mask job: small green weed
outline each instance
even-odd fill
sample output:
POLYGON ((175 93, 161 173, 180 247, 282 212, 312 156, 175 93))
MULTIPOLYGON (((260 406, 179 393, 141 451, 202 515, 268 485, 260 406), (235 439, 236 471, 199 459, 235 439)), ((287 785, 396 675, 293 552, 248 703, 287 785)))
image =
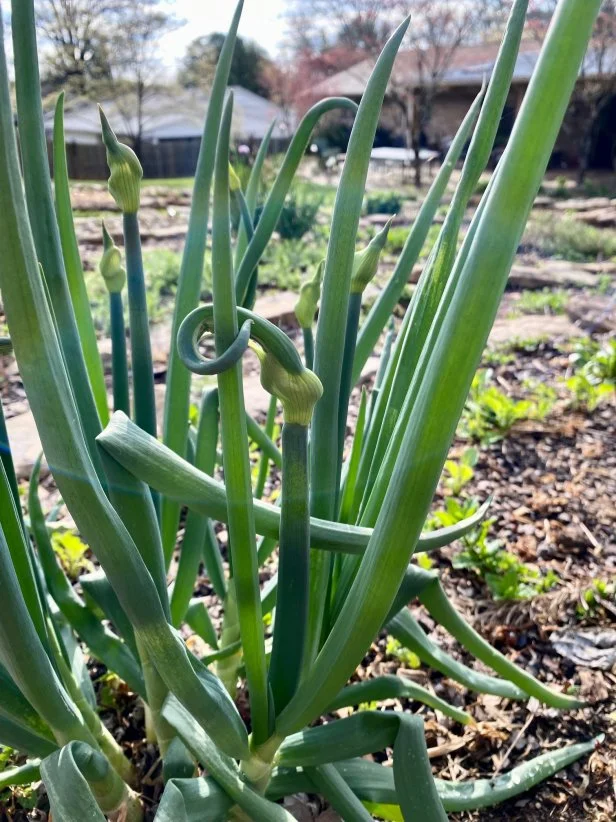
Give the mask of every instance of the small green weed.
POLYGON ((450 491, 453 496, 458 496, 466 484, 471 481, 474 475, 474 467, 477 463, 478 459, 478 453, 477 448, 471 448, 466 449, 459 461, 449 460, 445 462, 444 469, 447 475, 444 481, 444 486, 450 491))
POLYGON ((585 339, 576 344, 569 358, 574 370, 573 375, 566 380, 566 385, 573 395, 572 405, 576 408, 581 408, 590 412, 594 411, 600 402, 612 394, 616 388, 616 339, 611 339, 601 345, 589 339, 585 339))
POLYGON ((529 419, 543 419, 549 412, 555 401, 555 392, 544 386, 533 385, 533 394, 530 398, 517 400, 508 396, 491 383, 491 369, 476 372, 461 420, 458 432, 460 436, 485 444, 495 443, 505 437, 516 422, 529 419))
POLYGON ((581 592, 580 599, 576 607, 576 616, 580 619, 602 617, 606 610, 605 605, 611 605, 616 604, 616 579, 609 581, 599 579, 595 579, 590 586, 581 592))
POLYGON ((529 290, 523 291, 511 310, 508 314, 509 317, 515 317, 524 314, 542 314, 559 315, 565 312, 569 299, 569 295, 567 291, 563 289, 554 289, 545 288, 539 291, 529 290))
POLYGON ((452 563, 454 568, 473 569, 484 581, 496 600, 505 599, 514 600, 527 599, 550 590, 558 581, 558 576, 551 570, 544 575, 536 568, 520 561, 518 557, 502 548, 502 541, 488 538, 488 532, 494 520, 485 520, 476 532, 466 537, 464 550, 454 557, 452 563))
POLYGON ((386 653, 391 656, 395 656, 404 665, 413 669, 417 669, 421 667, 421 662, 418 656, 413 652, 401 645, 399 641, 393 637, 388 635, 386 642, 386 653))
POLYGON ((515 362, 515 354, 507 350, 507 347, 501 346, 486 349, 483 355, 482 363, 487 366, 501 366, 510 364, 515 362))
POLYGON ((69 531, 58 532, 52 533, 52 545, 56 554, 58 557, 62 566, 67 574, 71 579, 76 579, 82 571, 91 571, 94 567, 86 555, 89 549, 87 545, 74 533, 69 531))

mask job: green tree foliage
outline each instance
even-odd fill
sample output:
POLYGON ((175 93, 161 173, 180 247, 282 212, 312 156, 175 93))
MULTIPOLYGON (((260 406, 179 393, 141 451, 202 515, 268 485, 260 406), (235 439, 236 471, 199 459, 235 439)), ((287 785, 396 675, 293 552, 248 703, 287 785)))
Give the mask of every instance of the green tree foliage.
MULTIPOLYGON (((214 74, 225 39, 225 35, 221 33, 213 33, 194 39, 188 46, 178 76, 180 84, 188 88, 203 87, 209 88, 214 74)), ((229 84, 241 86, 260 95, 269 97, 269 89, 264 76, 265 70, 271 62, 265 51, 254 42, 238 36, 230 71, 229 84)))

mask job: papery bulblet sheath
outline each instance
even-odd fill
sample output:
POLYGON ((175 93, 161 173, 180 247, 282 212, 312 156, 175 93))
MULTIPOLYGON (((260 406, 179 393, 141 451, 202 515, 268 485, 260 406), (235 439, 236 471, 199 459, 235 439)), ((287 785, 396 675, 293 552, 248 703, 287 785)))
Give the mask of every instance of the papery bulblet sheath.
POLYGON ((313 324, 321 293, 321 287, 324 265, 324 260, 319 263, 315 273, 312 278, 303 283, 300 289, 299 298, 294 309, 296 317, 301 328, 311 328, 313 324))
POLYGON ((103 111, 99 106, 103 142, 105 146, 110 175, 108 182, 108 189, 118 206, 124 214, 135 213, 139 210, 141 181, 143 174, 142 166, 134 151, 128 146, 119 142, 108 121, 103 111))
POLYGON ((126 282, 126 271, 122 264, 122 256, 120 250, 115 244, 112 238, 108 232, 103 221, 102 227, 103 239, 103 254, 99 264, 99 269, 109 293, 120 293, 123 289, 126 282))
POLYGON ((353 269, 350 289, 351 293, 362 293, 376 274, 380 257, 386 243, 388 234, 393 219, 393 215, 381 230, 372 239, 366 248, 361 252, 356 253, 354 259, 353 269))

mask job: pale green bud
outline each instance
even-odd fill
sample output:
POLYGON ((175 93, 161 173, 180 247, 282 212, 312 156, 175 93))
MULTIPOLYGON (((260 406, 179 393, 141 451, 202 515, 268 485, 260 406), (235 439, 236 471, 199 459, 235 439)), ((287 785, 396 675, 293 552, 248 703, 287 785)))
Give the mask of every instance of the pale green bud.
POLYGON ((296 317, 301 328, 311 328, 313 323, 321 293, 321 287, 324 265, 324 261, 320 261, 316 271, 312 278, 303 283, 300 289, 299 298, 294 309, 296 317))
POLYGON ((351 283, 351 293, 362 293, 376 274, 380 257, 386 243, 388 234, 393 218, 392 216, 380 231, 372 239, 366 248, 361 252, 357 252, 354 257, 353 269, 351 283))
POLYGON ((108 187, 110 193, 123 213, 137 213, 140 203, 140 188, 143 171, 139 160, 134 152, 130 147, 119 142, 102 110, 99 106, 103 142, 106 149, 107 161, 110 172, 108 187))
POLYGON ((279 398, 283 407, 284 419, 286 423, 293 423, 307 427, 310 423, 315 405, 322 395, 323 387, 317 375, 305 368, 296 373, 292 373, 284 367, 274 355, 266 351, 259 345, 252 343, 251 346, 259 358, 261 366, 261 384, 265 390, 279 398))
POLYGON ((126 272, 122 264, 122 256, 120 250, 114 243, 106 228, 104 222, 102 225, 104 252, 98 267, 109 293, 118 293, 122 291, 126 281, 126 272))
POLYGON ((241 191, 241 182, 231 163, 229 163, 229 188, 231 192, 241 191))

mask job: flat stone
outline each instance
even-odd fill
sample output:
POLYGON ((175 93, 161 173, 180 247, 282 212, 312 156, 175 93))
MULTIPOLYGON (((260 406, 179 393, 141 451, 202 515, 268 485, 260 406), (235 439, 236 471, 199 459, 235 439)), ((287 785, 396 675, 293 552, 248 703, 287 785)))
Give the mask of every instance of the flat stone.
POLYGON ((616 274, 616 262, 609 260, 605 261, 595 262, 581 264, 581 267, 586 271, 597 274, 616 274))
POLYGON ((570 263, 561 264, 560 261, 558 265, 553 264, 540 266, 513 266, 509 278, 509 287, 523 289, 534 289, 564 287, 573 287, 577 288, 594 287, 596 283, 596 276, 581 268, 573 268, 570 263))
POLYGON ((564 339, 580 336, 581 332, 571 319, 563 315, 524 315, 514 318, 500 318, 495 321, 489 339, 489 344, 502 344, 518 339, 533 339, 537 338, 564 339))
POLYGON ((601 228, 608 228, 616 226, 616 207, 610 206, 611 207, 600 208, 583 212, 578 214, 578 219, 589 225, 601 228))
POLYGON ((609 296, 584 294, 573 297, 569 302, 566 310, 570 319, 575 322, 588 333, 604 333, 616 330, 616 314, 613 301, 609 296))
POLYGON ((591 198, 573 198, 554 201, 554 208, 560 211, 575 211, 579 212, 588 211, 601 208, 609 207, 611 203, 610 199, 606 197, 593 197, 591 198))

